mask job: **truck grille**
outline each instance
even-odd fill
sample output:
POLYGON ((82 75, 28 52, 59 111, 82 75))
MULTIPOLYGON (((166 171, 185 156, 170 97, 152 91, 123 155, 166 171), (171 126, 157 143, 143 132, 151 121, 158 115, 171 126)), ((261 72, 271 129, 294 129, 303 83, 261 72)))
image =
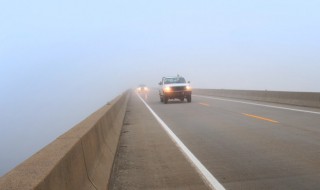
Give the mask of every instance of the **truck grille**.
POLYGON ((172 87, 173 91, 182 91, 186 89, 186 87, 184 86, 178 86, 176 87, 172 87))

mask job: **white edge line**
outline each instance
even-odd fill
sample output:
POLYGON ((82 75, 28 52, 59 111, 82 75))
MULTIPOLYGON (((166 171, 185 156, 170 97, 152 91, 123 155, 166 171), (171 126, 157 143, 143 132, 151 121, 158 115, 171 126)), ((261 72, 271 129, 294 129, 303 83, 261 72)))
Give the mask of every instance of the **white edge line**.
POLYGON ((309 111, 305 110, 296 109, 283 107, 274 106, 262 104, 253 103, 242 101, 233 100, 229 99, 219 98, 207 96, 199 95, 192 95, 194 96, 201 97, 205 98, 218 100, 225 101, 241 103, 246 104, 260 106, 274 108, 287 110, 301 112, 316 114, 320 114, 320 112, 309 111))
POLYGON ((220 190, 225 190, 225 189, 218 181, 205 167, 193 154, 183 143, 171 130, 164 122, 149 106, 138 94, 136 94, 149 110, 169 135, 171 139, 175 142, 177 146, 180 150, 186 157, 196 169, 200 174, 200 175, 204 180, 210 187, 211 189, 220 190))

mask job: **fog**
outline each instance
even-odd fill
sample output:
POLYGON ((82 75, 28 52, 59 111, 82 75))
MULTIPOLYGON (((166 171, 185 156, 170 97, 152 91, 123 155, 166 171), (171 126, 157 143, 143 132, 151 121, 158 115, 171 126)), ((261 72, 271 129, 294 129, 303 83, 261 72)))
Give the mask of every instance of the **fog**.
POLYGON ((170 0, 154 1, 141 0, 135 1, 85 1, 77 0, 65 1, 59 0, 50 2, 37 0, 23 1, 0 1, 0 128, 0 175, 4 174, 121 93, 142 83, 155 88, 163 76, 181 75, 191 82, 193 88, 236 89, 259 90, 304 91, 320 92, 320 68, 320 22, 319 1, 285 0, 280 2, 275 0, 267 1, 218 1, 206 0, 194 1, 170 0))

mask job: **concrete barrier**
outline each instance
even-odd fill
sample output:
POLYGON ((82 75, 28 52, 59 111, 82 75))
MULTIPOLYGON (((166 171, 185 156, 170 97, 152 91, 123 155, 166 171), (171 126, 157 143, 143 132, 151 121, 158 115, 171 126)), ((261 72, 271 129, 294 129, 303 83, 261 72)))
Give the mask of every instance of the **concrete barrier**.
POLYGON ((91 115, 80 123, 35 154, 4 176, 0 178, 0 190, 7 190, 11 189, 18 190, 34 189, 49 190, 68 190, 72 189, 79 190, 83 189, 87 190, 94 189, 107 189, 108 182, 112 169, 113 162, 116 152, 118 142, 126 110, 129 92, 124 93, 91 115))
POLYGON ((286 104, 291 105, 311 107, 320 108, 320 93, 312 92, 296 92, 274 91, 264 91, 242 90, 234 90, 212 89, 194 89, 193 92, 195 94, 212 96, 232 98, 252 100, 262 101, 269 102, 286 104))

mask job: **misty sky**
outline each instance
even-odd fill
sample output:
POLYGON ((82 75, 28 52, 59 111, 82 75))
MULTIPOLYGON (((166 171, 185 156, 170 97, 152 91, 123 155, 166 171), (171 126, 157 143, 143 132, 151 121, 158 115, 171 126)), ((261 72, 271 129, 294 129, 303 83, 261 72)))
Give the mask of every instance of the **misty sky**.
POLYGON ((0 175, 32 154, 122 92, 141 83, 151 86, 156 86, 163 76, 180 74, 190 80, 193 87, 208 88, 301 91, 320 91, 320 10, 320 0, 240 0, 219 1, 211 0, 163 0, 159 1, 141 0, 117 0, 113 1, 103 0, 56 0, 52 1, 34 0, 23 1, 13 0, 0 0, 0 128, 0 175))

